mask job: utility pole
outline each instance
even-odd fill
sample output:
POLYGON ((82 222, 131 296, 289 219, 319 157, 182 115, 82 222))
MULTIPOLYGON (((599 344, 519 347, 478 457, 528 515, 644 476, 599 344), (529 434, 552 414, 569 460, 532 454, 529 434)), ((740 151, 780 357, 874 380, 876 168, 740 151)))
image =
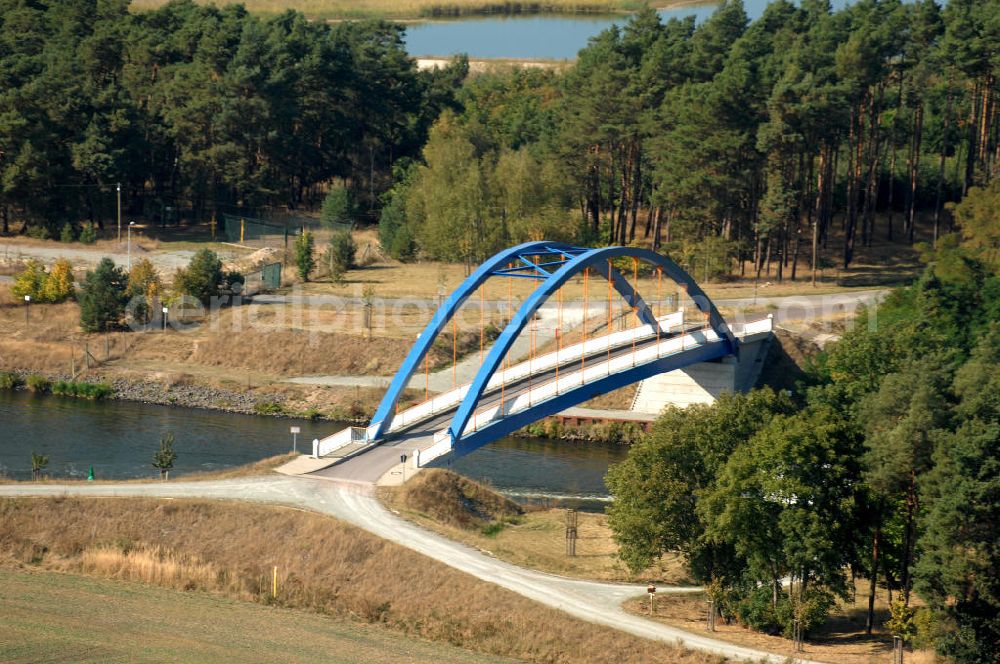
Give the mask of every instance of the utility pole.
POLYGON ((121 223, 122 219, 121 214, 121 184, 119 181, 116 185, 117 199, 117 241, 120 245, 121 237, 121 223))

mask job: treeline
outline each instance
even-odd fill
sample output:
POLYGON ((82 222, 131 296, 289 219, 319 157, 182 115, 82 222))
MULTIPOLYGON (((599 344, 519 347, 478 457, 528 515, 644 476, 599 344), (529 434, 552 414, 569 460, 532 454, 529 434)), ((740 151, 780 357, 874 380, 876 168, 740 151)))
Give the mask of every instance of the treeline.
POLYGON ((740 1, 726 2, 701 26, 692 19, 663 22, 650 8, 593 39, 566 73, 523 71, 474 77, 461 92, 462 110, 432 133, 422 161, 390 195, 383 221, 383 243, 399 257, 418 250, 437 257, 481 257, 534 231, 602 243, 649 242, 688 265, 708 265, 713 272, 728 272, 735 258, 781 278, 820 268, 822 250, 836 233, 840 265, 850 266, 857 246, 878 236, 912 243, 922 222, 934 238, 952 228, 943 203, 960 199, 970 186, 987 184, 994 173, 1000 149, 997 96, 998 0, 955 0, 942 7, 932 1, 862 0, 834 13, 826 0, 774 1, 750 24, 740 1), (447 191, 449 203, 426 203, 447 191), (452 155, 463 168, 449 172, 452 155))
POLYGON ((821 624, 836 600, 853 598, 855 578, 868 596, 868 631, 877 626, 873 609, 877 586, 887 589, 894 600, 889 630, 915 646, 933 647, 956 662, 998 662, 1000 637, 1000 500, 1000 276, 977 253, 957 246, 951 237, 940 244, 916 285, 894 292, 882 306, 866 315, 809 370, 806 382, 792 395, 765 390, 721 399, 716 405, 666 410, 649 437, 631 448, 627 460, 609 471, 607 483, 615 498, 608 516, 626 564, 638 571, 666 550, 683 552, 695 577, 707 587, 722 615, 759 630, 792 634, 796 621, 807 632, 821 624), (928 607, 916 611, 912 593, 917 593, 928 607))
POLYGON ((401 41, 403 27, 383 22, 325 24, 309 22, 300 14, 290 11, 266 20, 249 14, 241 5, 200 6, 189 0, 176 0, 155 11, 130 14, 128 0, 0 0, 0 225, 6 234, 12 220, 23 220, 52 236, 83 219, 102 224, 115 217, 117 182, 126 213, 158 220, 188 209, 198 221, 233 207, 285 206, 295 208, 318 205, 325 183, 340 178, 354 191, 363 211, 373 208, 372 195, 387 188, 395 160, 418 154, 440 109, 450 106, 468 67, 461 59, 452 67, 430 73, 417 72, 401 41))

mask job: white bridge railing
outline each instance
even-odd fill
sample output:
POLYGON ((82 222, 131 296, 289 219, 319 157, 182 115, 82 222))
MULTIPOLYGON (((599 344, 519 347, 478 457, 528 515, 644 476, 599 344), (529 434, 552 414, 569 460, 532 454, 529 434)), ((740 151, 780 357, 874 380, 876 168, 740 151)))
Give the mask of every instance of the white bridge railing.
POLYGON ((773 315, 769 313, 766 318, 745 323, 739 331, 734 330, 735 335, 741 338, 772 331, 773 329, 773 315))
POLYGON ((415 450, 413 459, 414 467, 419 468, 425 466, 435 459, 445 454, 451 450, 451 439, 447 429, 435 433, 433 438, 433 442, 432 446, 424 450, 415 450))
MULTIPOLYGON (((487 391, 495 390, 504 384, 519 380, 537 372, 549 370, 562 363, 576 360, 583 356, 594 354, 635 341, 643 340, 656 336, 656 328, 652 325, 643 325, 628 330, 598 337, 557 350, 522 362, 495 373, 487 385, 487 391)), ((470 388, 470 384, 464 384, 396 414, 386 433, 391 433, 399 431, 426 420, 459 404, 464 398, 470 388)), ((684 311, 681 310, 658 318, 662 327, 666 331, 683 324, 684 311)), ((374 434, 374 428, 370 427, 371 433, 374 434)))
MULTIPOLYGON (((479 410, 470 419, 467 428, 477 430, 505 417, 527 409, 534 405, 591 381, 686 350, 721 341, 717 333, 710 328, 686 333, 677 337, 666 339, 642 349, 607 360, 597 362, 580 370, 572 371, 533 387, 512 398, 479 410)), ((451 450, 451 438, 448 430, 444 429, 434 434, 432 447, 414 453, 414 467, 422 467, 451 450)))
POLYGON ((367 440, 367 430, 362 427, 357 427, 351 426, 337 433, 322 439, 318 443, 314 445, 314 456, 319 457, 326 456, 342 448, 357 442, 362 442, 367 440))
POLYGON ((607 376, 683 351, 711 343, 721 341, 718 335, 712 328, 690 332, 652 344, 633 353, 629 353, 595 363, 582 369, 562 374, 557 378, 531 388, 510 399, 494 404, 476 412, 466 426, 475 431, 506 416, 525 410, 536 404, 556 396, 566 391, 607 376))

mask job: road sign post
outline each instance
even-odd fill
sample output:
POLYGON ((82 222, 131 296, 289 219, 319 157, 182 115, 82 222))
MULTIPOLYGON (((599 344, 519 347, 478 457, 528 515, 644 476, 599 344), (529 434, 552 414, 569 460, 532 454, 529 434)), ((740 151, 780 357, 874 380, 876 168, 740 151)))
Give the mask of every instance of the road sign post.
POLYGON ((301 433, 301 430, 299 426, 291 426, 290 431, 293 437, 293 453, 297 452, 297 434, 301 433))
POLYGON ((652 616, 654 613, 654 601, 655 597, 656 589, 655 585, 649 584, 647 588, 647 592, 649 596, 649 614, 652 616))
POLYGON ((400 454, 400 461, 402 465, 402 480, 404 484, 406 480, 406 462, 408 458, 406 454, 400 454))

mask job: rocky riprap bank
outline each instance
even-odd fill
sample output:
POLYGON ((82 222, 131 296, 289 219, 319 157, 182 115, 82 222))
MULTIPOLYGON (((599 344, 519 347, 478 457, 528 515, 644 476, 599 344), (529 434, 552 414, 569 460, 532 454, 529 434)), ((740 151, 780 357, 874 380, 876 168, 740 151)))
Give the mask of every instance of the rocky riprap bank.
POLYGON ((209 409, 244 414, 259 414, 261 405, 275 403, 275 395, 255 395, 212 387, 192 384, 165 384, 157 382, 117 379, 110 382, 114 392, 114 398, 145 403, 209 409))
MULTIPOLYGON (((207 409, 242 414, 261 414, 262 407, 280 403, 281 399, 275 395, 256 395, 196 384, 169 384, 153 381, 136 380, 119 378, 109 380, 101 375, 88 375, 87 382, 104 382, 111 386, 112 394, 110 398, 151 404, 207 409)), ((23 384, 29 375, 41 375, 53 382, 60 380, 72 380, 68 374, 54 374, 25 371, 13 371, 22 378, 22 386, 18 389, 26 389, 23 384)), ((271 408, 267 414, 279 416, 283 413, 276 413, 271 408)))

